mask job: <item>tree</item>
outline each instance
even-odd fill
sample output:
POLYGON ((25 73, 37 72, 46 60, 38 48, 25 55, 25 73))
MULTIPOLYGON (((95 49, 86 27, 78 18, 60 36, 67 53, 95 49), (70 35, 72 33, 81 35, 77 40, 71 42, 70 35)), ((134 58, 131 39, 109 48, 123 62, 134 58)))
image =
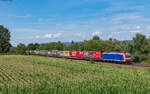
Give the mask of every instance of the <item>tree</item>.
POLYGON ((77 42, 75 43, 74 43, 68 46, 68 49, 72 51, 77 51, 79 49, 78 44, 78 42, 77 42))
POLYGON ((137 62, 140 62, 146 60, 148 57, 149 49, 148 40, 147 40, 145 35, 137 33, 136 35, 137 36, 133 38, 133 46, 132 44, 133 48, 132 50, 133 54, 133 60, 137 62))
POLYGON ((16 52, 16 48, 14 47, 10 47, 9 52, 13 53, 16 52))
POLYGON ((29 45, 28 43, 27 49, 30 50, 37 50, 40 45, 38 43, 32 44, 34 43, 30 43, 29 45))
POLYGON ((140 51, 144 53, 147 49, 144 49, 147 44, 148 46, 148 40, 147 40, 145 35, 137 33, 136 35, 137 36, 133 38, 134 44, 134 50, 136 51, 140 51))
POLYGON ((47 44, 43 44, 38 47, 38 50, 47 50, 51 51, 52 50, 67 50, 67 46, 63 43, 59 41, 57 42, 52 42, 47 44))
POLYGON ((74 41, 72 40, 71 44, 74 44, 74 41))
POLYGON ((111 38, 110 39, 105 41, 105 51, 110 52, 115 52, 126 51, 126 46, 127 44, 123 41, 119 41, 115 39, 111 38))
POLYGON ((25 54, 26 50, 26 46, 24 44, 20 43, 17 47, 17 48, 16 50, 18 54, 25 54))
POLYGON ((11 45, 9 41, 10 41, 10 34, 9 30, 1 25, 0 26, 0 53, 4 53, 8 52, 10 47, 11 47, 11 45))
POLYGON ((104 41, 100 40, 89 40, 85 45, 85 50, 90 51, 102 51, 102 53, 105 49, 105 46, 104 41))
POLYGON ((96 36, 93 36, 92 40, 100 40, 99 36, 95 35, 96 36))

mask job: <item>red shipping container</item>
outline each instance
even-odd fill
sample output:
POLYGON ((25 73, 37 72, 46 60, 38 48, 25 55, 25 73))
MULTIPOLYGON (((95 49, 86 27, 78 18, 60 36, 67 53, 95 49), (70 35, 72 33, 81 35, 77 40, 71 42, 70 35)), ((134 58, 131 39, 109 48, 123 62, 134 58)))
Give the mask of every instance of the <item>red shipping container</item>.
POLYGON ((71 57, 82 58, 84 56, 84 52, 82 51, 69 51, 70 58, 71 57))
POLYGON ((76 57, 76 51, 69 51, 69 56, 72 57, 76 57))
POLYGON ((101 59, 101 52, 99 51, 95 52, 97 51, 88 51, 84 52, 84 57, 86 58, 97 59, 101 59))
POLYGON ((84 54, 84 52, 82 51, 77 51, 77 57, 82 58, 83 58, 84 54))
POLYGON ((99 51, 100 52, 95 52, 95 58, 97 59, 101 59, 101 52, 99 51))

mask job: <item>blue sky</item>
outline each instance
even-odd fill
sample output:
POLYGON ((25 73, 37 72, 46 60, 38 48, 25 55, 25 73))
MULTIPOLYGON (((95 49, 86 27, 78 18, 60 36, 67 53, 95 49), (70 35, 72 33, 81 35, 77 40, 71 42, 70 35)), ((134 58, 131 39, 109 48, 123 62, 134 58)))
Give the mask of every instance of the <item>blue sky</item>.
POLYGON ((24 44, 33 43, 46 43, 54 41, 60 41, 67 42, 73 40, 80 41, 92 38, 93 35, 98 35, 101 39, 106 40, 110 38, 110 37, 115 38, 119 40, 129 40, 134 37, 136 33, 140 33, 144 34, 148 37, 150 34, 150 5, 149 7, 150 1, 148 0, 92 0, 15 0, 9 1, 0 1, 0 24, 10 29, 11 35, 11 43, 15 46, 20 43, 26 43, 24 44))

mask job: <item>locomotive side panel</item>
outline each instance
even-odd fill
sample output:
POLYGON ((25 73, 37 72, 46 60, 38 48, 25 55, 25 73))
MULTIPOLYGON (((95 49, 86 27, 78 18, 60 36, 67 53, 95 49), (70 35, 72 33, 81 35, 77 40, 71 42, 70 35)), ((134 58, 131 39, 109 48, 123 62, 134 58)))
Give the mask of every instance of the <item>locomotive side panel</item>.
POLYGON ((124 62, 124 56, 122 54, 118 53, 103 53, 102 56, 102 60, 113 61, 117 61, 124 62))

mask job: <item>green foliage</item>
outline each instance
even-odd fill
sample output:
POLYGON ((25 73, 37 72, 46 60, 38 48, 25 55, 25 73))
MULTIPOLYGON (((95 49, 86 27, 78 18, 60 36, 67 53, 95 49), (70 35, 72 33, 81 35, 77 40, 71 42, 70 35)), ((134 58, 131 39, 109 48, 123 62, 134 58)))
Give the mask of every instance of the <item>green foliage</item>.
POLYGON ((17 46, 16 52, 19 54, 25 54, 25 53, 27 49, 25 45, 21 43, 17 46))
POLYGON ((4 53, 8 52, 10 47, 11 47, 11 45, 9 41, 10 41, 10 34, 9 30, 1 25, 0 26, 0 53, 4 53))
POLYGON ((96 36, 93 36, 92 40, 100 40, 99 36, 95 35, 96 36))
POLYGON ((89 62, 92 64, 96 63, 92 60, 89 62))
POLYGON ((132 51, 131 49, 131 51, 133 55, 133 60, 137 62, 141 62, 145 60, 147 60, 149 51, 149 47, 148 40, 147 40, 145 35, 139 34, 137 32, 136 37, 133 38, 133 44, 131 46, 132 51))
POLYGON ((85 45, 85 50, 90 51, 102 51, 102 53, 105 49, 105 46, 104 41, 100 40, 90 40, 86 42, 85 45))
POLYGON ((83 42, 77 42, 75 43, 74 43, 68 46, 68 50, 75 51, 82 51, 86 49, 84 49, 85 47, 85 43, 83 42))
POLYGON ((16 52, 16 48, 14 47, 10 47, 9 50, 9 52, 14 53, 12 52, 16 52))
POLYGON ((74 44, 74 41, 72 40, 71 44, 74 44))
POLYGON ((147 60, 148 56, 145 54, 141 54, 141 53, 137 51, 138 52, 134 52, 132 55, 132 59, 135 60, 133 61, 138 63, 146 60, 147 60))
POLYGON ((118 52, 121 51, 121 42, 115 39, 110 38, 109 40, 105 41, 106 47, 105 45, 106 49, 105 51, 110 52, 116 52, 114 51, 118 52))
POLYGON ((147 52, 146 46, 148 45, 148 40, 147 40, 145 35, 139 34, 137 32, 136 37, 133 38, 134 43, 133 47, 134 45, 134 51, 141 51, 139 52, 143 53, 147 52))
POLYGON ((36 43, 35 44, 32 43, 28 44, 27 49, 28 50, 37 50, 39 48, 40 44, 36 43))
POLYGON ((48 51, 55 50, 67 50, 67 46, 63 43, 59 41, 57 42, 52 42, 47 44, 43 44, 39 46, 38 50, 50 50, 48 51))
POLYGON ((150 64, 150 60, 149 56, 150 58, 150 54, 149 52, 148 56, 145 57, 147 57, 146 60, 143 60, 142 63, 149 64, 150 64))

